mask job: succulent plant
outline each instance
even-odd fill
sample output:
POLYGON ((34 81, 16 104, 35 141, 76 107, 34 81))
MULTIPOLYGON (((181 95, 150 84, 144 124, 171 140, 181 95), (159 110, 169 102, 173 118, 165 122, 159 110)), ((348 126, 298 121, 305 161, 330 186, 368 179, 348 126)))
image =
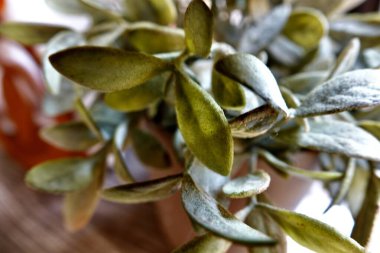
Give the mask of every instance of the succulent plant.
POLYGON ((47 161, 32 168, 26 175, 26 183, 35 189, 64 195, 64 216, 67 229, 76 230, 85 226, 91 217, 99 199, 129 204, 157 201, 181 191, 183 206, 200 235, 173 252, 226 252, 233 242, 246 245, 251 252, 286 252, 284 232, 304 246, 317 252, 366 252, 374 239, 371 235, 376 225, 380 192, 380 181, 378 167, 380 160, 380 69, 380 13, 344 14, 363 1, 311 1, 305 0, 283 1, 258 0, 234 1, 112 0, 72 0, 68 1, 46 0, 53 9, 72 14, 87 14, 92 20, 91 26, 80 32, 59 26, 11 22, 0 24, 0 34, 27 45, 44 44, 43 69, 48 92, 43 103, 43 109, 52 116, 74 110, 77 116, 71 121, 45 127, 40 133, 44 140, 61 149, 78 152, 77 156, 47 161), (282 176, 304 177, 324 182, 332 196, 331 206, 346 200, 355 219, 355 225, 351 237, 345 236, 327 224, 291 211, 275 207, 264 194, 270 183, 270 176, 255 165, 258 158, 266 161, 282 176), (176 168, 179 174, 137 183, 129 169, 130 165, 124 153, 131 148, 142 163, 156 169, 176 168), (319 170, 309 170, 292 165, 291 155, 310 149, 320 161, 319 170), (102 188, 107 168, 111 168, 124 184, 106 189, 102 188), (230 200, 245 197, 246 206, 235 214, 228 211, 230 200), (249 168, 242 177, 235 176, 242 164, 248 162, 249 168))

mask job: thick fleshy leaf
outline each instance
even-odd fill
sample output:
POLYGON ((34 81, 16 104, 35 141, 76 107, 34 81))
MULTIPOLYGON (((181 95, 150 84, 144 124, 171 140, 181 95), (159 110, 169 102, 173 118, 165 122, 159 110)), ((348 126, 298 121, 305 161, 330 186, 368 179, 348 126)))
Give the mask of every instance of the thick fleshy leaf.
POLYGON ((302 102, 301 106, 296 111, 296 115, 299 117, 305 117, 333 113, 372 106, 380 104, 380 71, 371 69, 362 69, 345 73, 334 78, 317 87, 306 96, 302 102))
POLYGON ((363 53, 363 59, 366 64, 369 68, 379 68, 380 66, 380 48, 378 47, 372 47, 374 48, 369 48, 364 50, 363 53))
POLYGON ((284 131, 279 134, 278 138, 285 143, 313 150, 323 151, 325 152, 342 154, 350 157, 354 157, 377 161, 380 161, 380 142, 372 135, 353 124, 339 121, 320 121, 316 122, 310 121, 310 131, 306 132, 302 131, 299 129, 292 129, 288 131, 284 131))
POLYGON ((94 160, 90 158, 64 158, 66 159, 51 160, 35 166, 28 172, 25 179, 27 184, 31 187, 40 190, 52 193, 61 193, 70 192, 82 189, 89 185, 93 178, 93 172, 94 160))
POLYGON ((251 90, 274 108, 281 111, 286 115, 288 114, 288 109, 282 97, 278 86, 276 80, 269 69, 259 59, 252 55, 246 54, 233 54, 225 57, 216 62, 215 69, 221 74, 243 85, 251 90))
POLYGON ((328 78, 327 76, 327 80, 339 75, 347 71, 351 70, 351 69, 354 65, 356 62, 360 52, 360 40, 357 38, 353 38, 342 51, 339 56, 334 67, 333 68, 330 72, 328 78))
POLYGON ((340 203, 346 196, 349 190, 353 180, 355 174, 356 166, 356 161, 354 158, 350 158, 347 165, 346 171, 345 171, 343 179, 341 181, 340 186, 338 191, 333 198, 332 202, 328 206, 325 211, 326 212, 333 206, 340 203))
POLYGON ((209 233, 204 235, 196 237, 192 240, 179 248, 173 251, 172 253, 211 253, 209 252, 216 253, 225 253, 230 247, 232 243, 228 241, 216 236, 209 233))
POLYGON ((267 48, 269 54, 274 61, 279 63, 284 66, 288 67, 295 68, 300 64, 305 57, 306 54, 305 49, 295 43, 283 35, 278 35, 274 40, 267 48))
POLYGON ((185 38, 183 30, 175 28, 160 26, 149 23, 139 23, 139 24, 128 29, 127 36, 127 40, 133 47, 142 52, 150 54, 155 54, 168 52, 179 51, 183 50, 185 47, 185 38))
POLYGON ((358 126, 359 126, 367 131, 373 135, 377 138, 380 139, 380 122, 378 121, 365 120, 363 121, 358 122, 358 126))
POLYGON ((334 39, 342 42, 347 41, 352 38, 357 37, 359 38, 364 48, 369 47, 376 46, 379 44, 380 28, 376 23, 367 22, 356 20, 341 18, 343 19, 336 19, 330 23, 330 36, 334 39))
POLYGON ((378 228, 380 220, 379 212, 380 198, 380 176, 373 171, 371 174, 367 188, 365 198, 359 213, 356 218, 354 227, 351 236, 356 240, 362 245, 365 246, 368 252, 376 252, 378 248, 378 237, 379 235, 378 228))
POLYGON ((64 202, 63 211, 65 226, 69 231, 76 231, 82 228, 87 225, 91 218, 99 201, 100 197, 100 192, 104 177, 106 162, 106 154, 107 148, 105 147, 95 155, 96 163, 94 164, 93 177, 92 181, 88 186, 81 190, 69 193, 65 195, 64 202))
POLYGON ((144 83, 126 90, 118 91, 106 94, 104 100, 107 105, 116 110, 126 112, 130 112, 142 110, 148 108, 152 104, 158 101, 163 98, 164 94, 165 87, 168 77, 167 75, 159 75, 144 83))
POLYGON ((81 3, 80 0, 64 0, 66 1, 58 0, 45 0, 46 4, 51 8, 55 10, 63 13, 72 14, 80 14, 85 13, 85 11, 84 7, 81 3))
POLYGON ((287 36, 292 41, 306 49, 312 49, 318 46, 321 39, 327 34, 328 28, 328 22, 325 16, 319 11, 315 9, 309 8, 299 8, 295 9, 289 17, 287 22, 283 30, 283 34, 287 36))
POLYGON ((83 122, 68 122, 57 125, 43 128, 40 132, 40 136, 47 142, 52 145, 65 150, 76 151, 81 151, 86 150, 93 146, 99 142, 98 138, 95 136, 83 122))
POLYGON ((118 186, 104 190, 102 193, 102 197, 107 200, 113 202, 129 204, 144 203, 148 202, 157 201, 168 197, 178 191, 181 185, 183 175, 181 174, 167 177, 149 181, 139 183, 135 183, 118 186))
POLYGON ((269 105, 263 105, 253 110, 243 114, 237 117, 232 119, 229 123, 232 131, 232 136, 240 138, 253 138, 264 134, 273 127, 276 122, 278 118, 278 112, 269 105))
POLYGON ((326 181, 336 180, 342 178, 342 173, 333 171, 317 171, 302 169, 295 166, 293 166, 282 161, 270 153, 266 151, 260 149, 259 154, 269 165, 270 165, 275 169, 276 169, 281 173, 289 174, 294 176, 301 177, 305 177, 307 178, 319 180, 326 181))
POLYGON ((249 253, 285 253, 287 244, 286 242, 286 238, 285 234, 282 229, 265 211, 255 208, 249 215, 246 220, 246 223, 250 226, 268 235, 277 240, 277 244, 272 246, 264 247, 253 247, 249 248, 249 253))
POLYGON ((198 188, 192 179, 189 175, 185 175, 183 179, 182 194, 182 199, 185 209, 192 219, 201 226, 215 234, 229 240, 248 245, 271 245, 275 243, 275 241, 261 232, 251 228, 235 217, 219 204, 211 197, 206 193, 198 188))
MULTIPOLYGON (((239 47, 240 49, 239 51, 255 54, 266 48, 282 30, 290 14, 291 10, 291 6, 287 4, 284 4, 276 7, 257 24, 257 26, 249 26, 244 32, 241 38, 239 47), (277 22, 272 22, 275 20, 277 22)), ((253 7, 256 8, 256 6, 253 7)))
POLYGON ((254 172, 243 177, 236 178, 228 182, 223 188, 223 193, 227 196, 231 198, 244 198, 259 194, 265 191, 269 187, 270 181, 270 176, 265 171, 259 170, 254 172))
POLYGON ((152 135, 147 132, 143 131, 139 129, 132 129, 131 134, 134 150, 140 160, 145 164, 153 168, 162 169, 168 168, 171 164, 169 155, 159 141, 152 135))
POLYGON ((230 128, 222 110, 208 93, 201 88, 185 74, 180 72, 177 74, 176 93, 176 107, 178 125, 186 143, 194 155, 205 165, 210 169, 222 175, 228 175, 231 170, 233 159, 233 142, 230 128))
POLYGON ((51 38, 58 33, 69 29, 61 26, 46 24, 33 23, 11 22, 0 23, 0 35, 1 35, 26 45, 31 45, 45 43, 51 38))
POLYGON ((177 17, 177 13, 176 6, 174 2, 174 0, 148 0, 155 11, 156 17, 157 22, 161 24, 166 25, 170 24, 176 21, 177 17))
POLYGON ((63 76, 54 69, 49 60, 50 55, 66 48, 79 45, 84 44, 85 40, 81 34, 75 32, 69 31, 61 32, 56 35, 48 41, 43 57, 43 68, 45 80, 48 87, 51 93, 57 96, 61 90, 61 86, 63 81, 63 76))
POLYGON ((271 216, 283 229, 289 236, 300 244, 314 251, 322 253, 326 252, 343 253, 364 253, 365 249, 352 239, 340 233, 332 227, 322 222, 309 217, 305 215, 278 208, 265 204, 260 203, 257 207, 258 208, 271 216))
POLYGON ((307 94, 317 86, 323 83, 326 79, 328 75, 329 74, 325 71, 315 71, 311 72, 303 72, 295 74, 285 78, 281 79, 280 84, 285 87, 289 89, 293 92, 299 94, 307 94))
POLYGON ((308 7, 310 7, 321 10, 324 13, 330 17, 330 16, 334 16, 340 14, 346 13, 348 11, 353 9, 358 6, 366 0, 349 0, 351 1, 343 0, 317 0, 319 1, 311 0, 293 0, 295 1, 291 1, 297 6, 308 7))
POLYGON ((222 75, 215 71, 213 71, 212 76, 212 92, 213 96, 217 102, 221 107, 225 109, 236 110, 242 110, 246 104, 246 100, 244 91, 240 84, 222 75))
POLYGON ((155 57, 139 53, 122 51, 118 49, 101 47, 84 46, 82 47, 71 48, 52 55, 49 58, 52 64, 56 70, 66 77, 83 86, 100 91, 107 92, 116 91, 131 88, 147 81, 153 77, 169 69, 170 65, 155 57))
POLYGON ((189 5, 186 11, 184 21, 184 25, 186 45, 189 51, 194 54, 205 57, 209 54, 211 47, 213 36, 213 16, 211 11, 205 3, 201 0, 193 0, 189 5))

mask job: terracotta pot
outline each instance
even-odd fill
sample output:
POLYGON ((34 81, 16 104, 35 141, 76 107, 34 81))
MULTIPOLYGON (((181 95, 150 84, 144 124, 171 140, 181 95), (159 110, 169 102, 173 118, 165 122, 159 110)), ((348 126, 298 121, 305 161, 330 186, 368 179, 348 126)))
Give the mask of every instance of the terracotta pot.
MULTIPOLYGON (((180 195, 180 193, 178 193, 167 199, 155 203, 158 219, 168 240, 173 248, 175 248, 185 243, 195 236, 195 234, 191 226, 191 224, 182 206, 180 195)), ((258 168, 267 171, 271 176, 271 183, 267 193, 272 202, 277 206, 289 209, 294 209, 311 186, 312 181, 310 180, 291 177, 288 180, 281 177, 268 165, 263 161, 259 160, 258 168)), ((294 164, 302 168, 316 168, 316 157, 315 153, 309 152, 303 152, 294 156, 294 164)), ((229 252, 234 253, 246 252, 245 247, 234 246, 229 252)), ((160 177, 169 172, 164 172, 152 171, 151 176, 155 178, 160 177)), ((235 210, 239 209, 240 204, 239 201, 232 203, 230 209, 235 210)), ((171 173, 175 173, 175 171, 171 171, 171 173)))

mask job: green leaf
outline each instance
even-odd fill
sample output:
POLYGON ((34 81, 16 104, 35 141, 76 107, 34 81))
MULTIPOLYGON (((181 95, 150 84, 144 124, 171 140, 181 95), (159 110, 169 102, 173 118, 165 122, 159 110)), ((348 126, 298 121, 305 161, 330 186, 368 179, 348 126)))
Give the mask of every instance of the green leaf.
POLYGON ((205 57, 210 53, 212 43, 213 35, 213 15, 211 11, 205 3, 201 0, 193 0, 189 5, 186 11, 184 19, 184 25, 186 45, 189 51, 194 54, 205 57))
POLYGON ((89 185, 93 178, 93 172, 94 160, 90 158, 66 158, 64 159, 60 159, 48 161, 35 166, 28 172, 25 179, 28 186, 43 191, 53 193, 61 193, 70 192, 82 189, 89 185))
POLYGON ((45 80, 48 87, 51 93, 57 96, 61 90, 63 83, 63 79, 62 75, 57 72, 50 63, 49 58, 50 55, 66 48, 79 45, 84 44, 85 40, 81 34, 75 32, 69 31, 65 31, 57 34, 48 41, 43 57, 43 68, 45 80))
POLYGON ((189 175, 185 175, 183 179, 182 194, 182 200, 185 209, 191 218, 201 226, 215 234, 229 240, 248 245, 271 245, 275 243, 275 241, 264 234, 251 228, 239 220, 220 205, 211 197, 197 187, 192 179, 189 175))
POLYGON ((259 170, 254 172, 243 177, 239 177, 232 180, 225 184, 222 190, 225 195, 231 198, 244 198, 256 195, 261 193, 265 191, 269 187, 270 181, 270 176, 265 171, 259 170))
POLYGON ((139 183, 135 183, 118 186, 104 190, 102 193, 102 197, 107 200, 113 202, 129 204, 144 203, 148 202, 157 201, 168 197, 178 191, 181 185, 183 174, 179 174, 177 175, 169 176, 167 177, 149 181, 139 183))
POLYGON ((349 190, 353 180, 355 174, 356 166, 356 161, 354 158, 350 158, 348 162, 347 167, 345 172, 338 191, 333 198, 332 202, 329 205, 324 212, 326 213, 331 207, 335 205, 340 203, 346 196, 349 190))
POLYGON ((365 249, 352 239, 339 233, 337 230, 322 222, 311 218, 305 215, 300 214, 283 209, 278 208, 265 204, 260 203, 256 207, 264 211, 274 219, 290 237, 300 244, 314 251, 322 253, 328 252, 341 253, 364 253, 365 249))
POLYGON ((176 6, 173 0, 149 0, 150 3, 154 9, 157 16, 156 18, 158 23, 165 25, 167 25, 176 22, 177 17, 177 13, 176 6))
POLYGON ((217 102, 222 108, 232 110, 242 110, 246 104, 246 100, 244 91, 240 84, 222 75, 215 71, 212 71, 212 92, 213 96, 217 102))
POLYGON ((88 149, 93 146, 99 142, 98 138, 93 134, 83 122, 74 121, 43 128, 40 132, 42 139, 54 146, 65 150, 76 151, 83 151, 88 149))
POLYGON ((317 87, 306 96, 302 102, 301 106, 296 111, 296 116, 301 117, 305 117, 333 113, 366 107, 372 106, 380 104, 380 71, 371 69, 361 69, 342 74, 332 79, 317 87))
POLYGON ((306 94, 325 81, 328 75, 329 74, 325 71, 314 71, 310 72, 303 72, 292 75, 281 79, 280 84, 280 85, 285 87, 291 90, 292 92, 300 94, 306 94))
POLYGON ((328 22, 325 16, 319 11, 315 9, 309 8, 299 8, 294 10, 288 19, 287 23, 283 29, 283 34, 293 41, 297 44, 308 50, 317 47, 321 39, 327 34, 328 28, 328 22))
POLYGON ((323 151, 325 152, 342 154, 351 157, 356 157, 376 161, 380 161, 380 143, 375 137, 353 124, 339 121, 320 121, 316 122, 310 121, 310 132, 304 132, 297 129, 293 129, 279 133, 278 139, 285 143, 313 150, 323 151))
POLYGON ((131 131, 131 135, 134 149, 140 161, 149 166, 155 168, 162 169, 170 167, 171 164, 169 155, 159 141, 152 135, 147 132, 143 131, 139 129, 134 129, 131 131))
POLYGON ((46 43, 48 41, 55 35, 60 32, 68 30, 69 29, 62 26, 34 23, 12 22, 6 22, 0 24, 0 35, 4 36, 11 39, 26 45, 30 45, 46 43))
POLYGON ((127 36, 127 41, 136 49, 142 52, 150 54, 154 54, 177 51, 182 51, 185 47, 185 38, 183 30, 179 29, 162 26, 155 25, 150 23, 139 23, 138 25, 132 26, 128 29, 127 36))
POLYGON ((278 86, 276 80, 269 69, 259 59, 252 55, 246 54, 234 54, 221 58, 215 65, 215 69, 221 74, 243 85, 251 90, 265 101, 271 105, 274 109, 282 111, 286 116, 288 113, 288 109, 282 97, 278 86))
MULTIPOLYGON (((301 6, 312 7, 316 9, 318 9, 324 13, 329 17, 333 17, 340 14, 346 13, 346 12, 351 10, 358 6, 366 0, 349 0, 351 1, 343 0, 317 0, 319 1, 311 0, 296 0, 292 2, 297 6, 301 6)), ((361 16, 364 13, 360 13, 361 16)))
POLYGON ((374 232, 378 229, 380 219, 379 218, 380 191, 380 179, 378 174, 374 171, 372 171, 367 188, 365 198, 359 213, 356 218, 354 227, 351 236, 356 240, 362 245, 365 246, 368 252, 376 252, 378 243, 378 232, 374 232))
POLYGON ((358 122, 358 126, 359 126, 373 135, 378 139, 380 139, 380 122, 377 121, 365 120, 363 121, 358 122))
POLYGON ((286 252, 286 247, 287 245, 286 240, 286 236, 281 228, 265 211, 255 208, 249 215, 246 220, 247 224, 252 227, 268 235, 277 240, 277 244, 273 246, 261 247, 253 247, 249 248, 249 253, 282 253, 286 252))
POLYGON ((208 93, 201 88, 185 74, 178 72, 176 76, 177 80, 176 85, 176 102, 175 106, 177 115, 178 126, 182 134, 187 145, 192 152, 204 165, 218 173, 224 175, 228 175, 231 170, 233 159, 233 141, 230 128, 222 110, 208 93))
POLYGON ((139 111, 148 108, 152 104, 162 99, 164 94, 165 87, 168 79, 168 75, 159 75, 144 83, 126 90, 118 91, 106 94, 104 98, 105 103, 112 108, 119 111, 128 112, 139 111))
POLYGON ((338 57, 338 58, 335 65, 332 70, 331 70, 327 79, 328 80, 345 72, 351 70, 354 65, 356 62, 360 52, 360 40, 357 38, 353 38, 342 51, 338 57))
POLYGON ((65 226, 67 230, 72 231, 76 231, 82 228, 87 225, 94 213, 100 198, 100 192, 103 182, 106 165, 106 157, 107 145, 94 156, 96 162, 94 165, 93 174, 93 178, 90 184, 86 187, 81 190, 69 193, 65 195, 64 202, 63 211, 65 226))
POLYGON ((240 138, 253 138, 264 134, 274 126, 277 121, 278 117, 278 112, 269 105, 263 105, 232 119, 229 123, 232 130, 232 136, 240 138))
POLYGON ((80 1, 81 0, 64 0, 66 1, 58 0, 45 0, 46 4, 51 8, 57 11, 67 14, 81 14, 85 12, 84 8, 80 1))
POLYGON ((249 53, 256 54, 266 48, 282 30, 291 12, 291 6, 288 4, 283 4, 276 7, 267 15, 263 19, 258 22, 257 26, 249 26, 242 34, 239 46, 239 51, 247 52, 249 53))
POLYGON ((282 161, 270 153, 266 151, 260 149, 259 154, 269 165, 270 165, 275 169, 282 173, 288 174, 299 177, 304 177, 313 179, 326 181, 335 180, 342 178, 342 173, 333 171, 319 171, 307 170, 299 168, 295 166, 290 165, 282 161))
POLYGON ((105 92, 109 92, 132 88, 147 81, 153 77, 169 69, 170 65, 159 59, 154 57, 139 53, 122 51, 118 49, 101 47, 84 46, 72 48, 59 52, 50 56, 50 60, 55 69, 63 75, 71 80, 89 88, 105 92))
POLYGON ((211 234, 210 235, 209 233, 204 235, 196 237, 192 240, 179 248, 173 251, 172 253, 211 253, 209 252, 216 253, 225 253, 230 248, 231 244, 232 243, 228 241, 211 234))

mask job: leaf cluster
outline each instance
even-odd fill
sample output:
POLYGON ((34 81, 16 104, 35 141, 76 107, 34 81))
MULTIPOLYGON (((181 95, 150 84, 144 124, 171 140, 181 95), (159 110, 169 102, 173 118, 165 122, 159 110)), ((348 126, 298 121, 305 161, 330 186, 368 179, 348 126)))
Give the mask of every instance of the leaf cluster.
POLYGON ((211 8, 201 0, 194 0, 181 12, 182 1, 162 0, 118 1, 88 0, 47 0, 49 6, 64 13, 88 15, 92 20, 92 26, 82 33, 65 27, 12 22, 0 24, 0 34, 27 45, 46 43, 43 67, 46 85, 58 110, 52 113, 62 113, 61 108, 76 111, 77 118, 73 121, 45 127, 40 134, 45 141, 64 150, 83 152, 83 156, 50 161, 35 166, 26 176, 26 184, 39 190, 66 195, 64 213, 66 226, 73 230, 83 227, 91 217, 100 198, 119 203, 133 204, 161 200, 180 190, 184 208, 193 222, 204 229, 197 237, 173 252, 226 252, 232 243, 244 244, 253 252, 286 252, 284 232, 301 244, 317 252, 364 252, 370 243, 379 203, 378 163, 380 159, 380 115, 379 111, 380 97, 380 48, 380 14, 344 14, 358 3, 333 0, 333 8, 326 8, 326 1, 294 0, 291 4, 280 1, 230 1, 225 5, 211 1, 211 8), (303 215, 275 207, 264 195, 271 182, 268 174, 256 166, 256 157, 267 161, 282 177, 294 176, 323 181, 327 187, 336 183, 339 189, 333 196, 331 206, 350 199, 358 192, 365 194, 360 208, 351 209, 356 220, 352 238, 343 235, 328 225, 303 215), (137 183, 124 152, 133 149, 138 159, 148 167, 163 170, 175 167, 179 174, 137 183), (315 153, 321 160, 319 170, 296 167, 286 158, 305 149, 315 153), (107 167, 111 167, 124 184, 103 190, 102 184, 107 167), (228 209, 230 199, 245 198, 247 205, 234 215, 228 209), (353 189, 358 170, 368 174, 367 189, 353 189), (234 177, 239 158, 250 162, 250 169, 242 177, 234 177), (241 25, 233 22, 233 12, 242 15, 241 25), (258 10, 259 2, 267 3, 258 10), (229 22, 219 13, 227 15, 229 22), (112 164, 106 161, 111 156, 112 164))

